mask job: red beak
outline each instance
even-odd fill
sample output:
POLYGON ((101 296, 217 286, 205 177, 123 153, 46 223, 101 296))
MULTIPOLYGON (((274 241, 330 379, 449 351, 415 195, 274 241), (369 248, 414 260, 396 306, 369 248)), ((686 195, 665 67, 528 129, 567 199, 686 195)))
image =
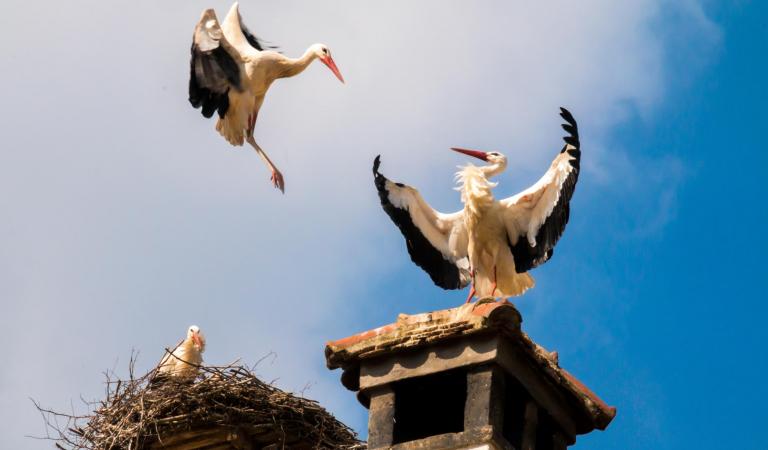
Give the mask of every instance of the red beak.
POLYGON ((320 58, 320 59, 334 74, 342 83, 344 83, 344 79, 334 61, 331 56, 320 58))
POLYGON ((483 151, 465 149, 461 148, 450 148, 453 150, 457 152, 465 154, 482 160, 488 162, 487 157, 488 153, 483 151))
POLYGON ((197 333, 193 333, 195 334, 192 334, 192 339, 193 341, 198 347, 202 347, 202 342, 199 335, 197 333))

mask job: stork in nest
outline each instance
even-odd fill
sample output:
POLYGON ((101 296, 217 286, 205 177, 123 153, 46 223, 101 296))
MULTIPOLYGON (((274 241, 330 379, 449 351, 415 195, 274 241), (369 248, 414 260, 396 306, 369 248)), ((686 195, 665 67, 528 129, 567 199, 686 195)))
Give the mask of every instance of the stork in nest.
POLYGON ((158 367, 156 376, 154 381, 159 381, 171 378, 181 381, 193 381, 199 373, 199 369, 203 362, 202 354, 205 350, 206 340, 199 327, 195 325, 191 325, 187 331, 187 335, 185 339, 178 344, 174 350, 165 354, 158 367))

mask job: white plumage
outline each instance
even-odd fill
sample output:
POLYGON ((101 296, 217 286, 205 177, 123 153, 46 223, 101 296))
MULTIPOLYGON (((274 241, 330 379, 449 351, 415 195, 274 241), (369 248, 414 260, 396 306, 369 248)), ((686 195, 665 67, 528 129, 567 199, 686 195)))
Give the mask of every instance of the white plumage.
POLYGON ((171 377, 184 380, 191 380, 195 378, 199 372, 199 368, 203 361, 202 354, 205 349, 205 339, 199 328, 195 325, 191 325, 188 330, 186 338, 170 353, 166 353, 161 362, 158 369, 158 377, 171 377))
POLYGON ((554 246, 562 234, 569 217, 569 203, 578 178, 581 152, 576 122, 568 111, 561 107, 561 115, 567 123, 561 126, 570 134, 564 138, 565 145, 542 178, 531 187, 512 197, 498 201, 493 197, 492 188, 497 185, 489 179, 505 171, 508 159, 500 153, 460 149, 453 150, 487 161, 488 165, 480 167, 469 164, 456 174, 464 209, 452 214, 443 214, 432 209, 414 188, 388 180, 378 171, 380 159, 376 158, 373 171, 382 206, 403 234, 412 260, 429 274, 435 284, 446 289, 461 289, 472 282, 468 302, 475 294, 479 297, 506 297, 520 295, 533 286, 535 282, 527 271, 546 262, 552 255, 554 246))
POLYGON ((203 115, 209 119, 216 112, 219 116, 215 128, 231 145, 240 146, 246 141, 253 147, 271 171, 273 185, 284 192, 284 180, 282 174, 254 139, 253 133, 258 114, 268 89, 276 79, 294 76, 302 72, 317 58, 324 63, 340 81, 344 81, 332 57, 329 48, 323 44, 312 44, 300 58, 289 58, 269 49, 244 26, 236 2, 232 6, 221 25, 213 9, 204 10, 194 32, 190 67, 189 101, 196 108, 200 108, 203 115))

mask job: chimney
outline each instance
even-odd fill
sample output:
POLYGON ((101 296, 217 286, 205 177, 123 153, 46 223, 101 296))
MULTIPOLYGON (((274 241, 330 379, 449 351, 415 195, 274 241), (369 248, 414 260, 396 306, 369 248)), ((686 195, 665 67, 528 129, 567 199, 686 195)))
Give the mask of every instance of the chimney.
POLYGON ((368 449, 414 450, 419 449, 472 449, 561 450, 575 443, 576 436, 607 427, 616 412, 559 365, 556 352, 547 352, 521 331, 521 315, 510 302, 480 301, 462 307, 414 315, 399 315, 397 322, 326 344, 325 352, 327 365, 330 369, 342 368, 341 382, 347 389, 357 392, 358 400, 369 410, 368 433, 368 449))

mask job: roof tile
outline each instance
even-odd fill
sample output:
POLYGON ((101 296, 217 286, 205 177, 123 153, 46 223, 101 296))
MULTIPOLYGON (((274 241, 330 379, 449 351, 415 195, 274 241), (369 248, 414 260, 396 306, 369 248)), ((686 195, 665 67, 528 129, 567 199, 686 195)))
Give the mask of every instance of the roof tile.
POLYGON ((575 377, 560 367, 557 352, 550 352, 532 341, 521 329, 522 318, 513 304, 505 300, 499 301, 481 299, 481 300, 454 308, 412 315, 400 314, 396 322, 335 341, 327 342, 325 350, 327 366, 331 369, 339 368, 357 370, 361 361, 383 355, 473 334, 494 332, 501 333, 519 342, 541 367, 557 384, 571 393, 593 417, 594 425, 600 429, 604 429, 616 415, 616 409, 609 406, 575 377))

